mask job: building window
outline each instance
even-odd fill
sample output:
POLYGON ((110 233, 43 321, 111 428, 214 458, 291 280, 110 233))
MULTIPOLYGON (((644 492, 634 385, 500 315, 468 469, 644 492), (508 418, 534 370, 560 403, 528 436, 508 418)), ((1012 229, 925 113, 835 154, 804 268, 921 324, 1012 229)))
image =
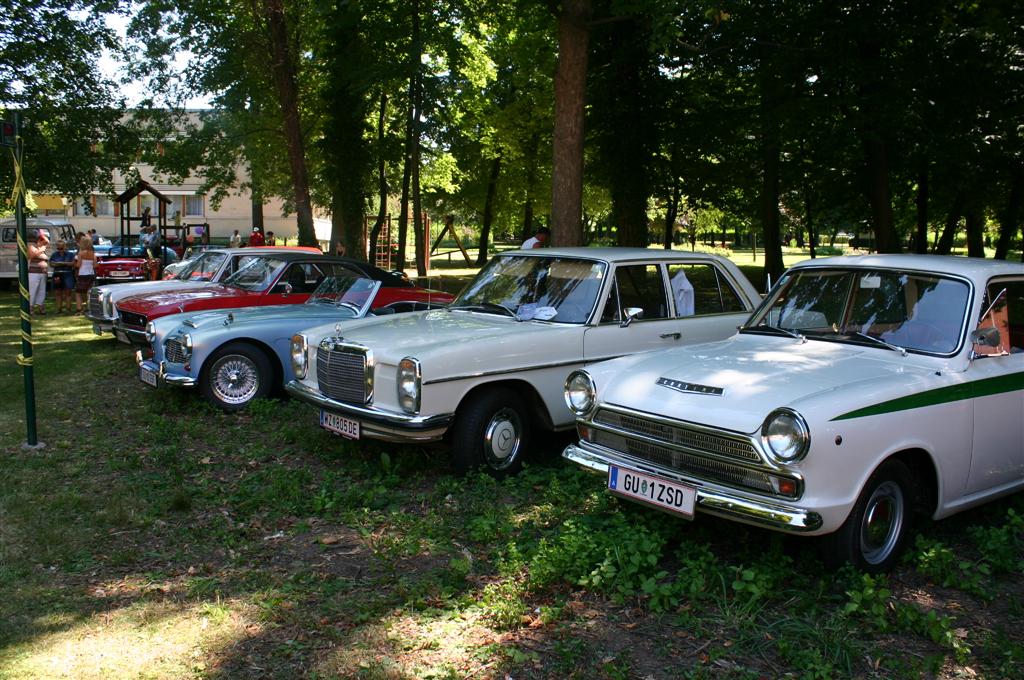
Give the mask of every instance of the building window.
POLYGON ((104 195, 94 195, 95 205, 95 214, 98 216, 110 216, 114 215, 114 210, 113 201, 108 197, 104 195))
POLYGON ((185 197, 185 215, 192 217, 205 215, 204 206, 204 195, 189 195, 185 197))
POLYGON ((139 195, 139 214, 141 216, 147 206, 151 209, 151 214, 154 219, 158 217, 160 213, 160 201, 155 196, 146 194, 139 195))

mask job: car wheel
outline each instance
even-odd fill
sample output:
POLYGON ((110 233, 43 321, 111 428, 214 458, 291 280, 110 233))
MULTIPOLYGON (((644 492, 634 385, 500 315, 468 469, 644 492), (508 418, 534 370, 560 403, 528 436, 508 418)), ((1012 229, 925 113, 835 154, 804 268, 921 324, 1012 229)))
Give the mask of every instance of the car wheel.
POLYGON ((868 480, 847 520, 836 532, 823 538, 822 547, 824 561, 833 567, 848 563, 865 572, 878 573, 890 570, 905 547, 913 526, 913 514, 916 506, 917 488, 910 470, 899 460, 889 460, 882 464, 868 480))
POLYGON ((452 439, 454 468, 461 475, 478 468, 500 478, 516 474, 521 469, 523 456, 530 439, 531 421, 522 399, 515 391, 507 388, 493 388, 473 395, 464 402, 457 412, 452 439))
POLYGON ((273 370, 265 354, 251 345, 240 343, 232 343, 218 350, 208 361, 201 374, 200 382, 203 396, 214 405, 228 411, 243 410, 253 399, 265 397, 270 393, 273 370))

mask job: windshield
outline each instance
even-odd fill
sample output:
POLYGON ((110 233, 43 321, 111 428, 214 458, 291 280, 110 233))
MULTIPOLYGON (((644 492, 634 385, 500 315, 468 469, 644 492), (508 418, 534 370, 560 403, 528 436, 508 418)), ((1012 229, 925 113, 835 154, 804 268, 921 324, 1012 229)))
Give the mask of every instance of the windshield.
POLYGON ((351 313, 351 317, 360 317, 364 315, 377 290, 381 286, 380 282, 372 279, 343 275, 326 277, 311 295, 306 304, 328 304, 336 306, 351 313))
POLYGON ((178 274, 176 278, 182 281, 211 281, 223 264, 227 256, 225 254, 216 252, 207 252, 202 254, 187 264, 178 274))
POLYGON ((771 296, 740 331, 743 332, 779 332, 798 337, 846 342, 928 353, 947 354, 955 351, 959 343, 969 296, 969 287, 965 282, 923 273, 886 270, 852 269, 799 269, 785 274, 771 296))
POLYGON ((451 305, 452 310, 460 308, 481 312, 515 317, 519 320, 536 319, 567 323, 585 323, 590 317, 605 279, 607 266, 601 262, 568 258, 525 256, 502 256, 492 259, 451 305))
POLYGON ((225 285, 236 287, 251 291, 262 291, 270 287, 286 263, 279 259, 264 257, 254 257, 242 266, 238 270, 224 281, 225 285))

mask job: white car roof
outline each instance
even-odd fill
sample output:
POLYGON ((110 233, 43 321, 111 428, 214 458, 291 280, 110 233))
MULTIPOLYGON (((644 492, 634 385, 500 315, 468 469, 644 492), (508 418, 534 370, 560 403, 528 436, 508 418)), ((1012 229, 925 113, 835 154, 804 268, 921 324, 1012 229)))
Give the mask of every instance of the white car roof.
POLYGON ((975 278, 987 279, 993 276, 1006 275, 1024 275, 1024 263, 990 259, 942 255, 894 254, 865 254, 804 260, 792 268, 799 268, 825 266, 848 267, 869 267, 899 269, 959 275, 975 278))
POLYGON ((631 261, 640 259, 677 260, 719 260, 723 258, 712 254, 679 250, 667 250, 658 248, 620 247, 561 247, 559 248, 539 248, 535 249, 503 251, 499 255, 506 255, 510 254, 552 257, 581 257, 602 260, 609 262, 631 261))

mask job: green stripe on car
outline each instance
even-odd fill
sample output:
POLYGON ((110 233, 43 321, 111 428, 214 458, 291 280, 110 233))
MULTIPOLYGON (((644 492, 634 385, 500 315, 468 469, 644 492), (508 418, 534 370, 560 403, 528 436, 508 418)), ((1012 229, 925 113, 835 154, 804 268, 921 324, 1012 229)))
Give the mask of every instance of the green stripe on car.
POLYGON ((1024 371, 1012 374, 984 379, 935 389, 883 402, 845 413, 832 419, 832 422, 908 410, 968 399, 1016 391, 1024 389, 1024 371))

